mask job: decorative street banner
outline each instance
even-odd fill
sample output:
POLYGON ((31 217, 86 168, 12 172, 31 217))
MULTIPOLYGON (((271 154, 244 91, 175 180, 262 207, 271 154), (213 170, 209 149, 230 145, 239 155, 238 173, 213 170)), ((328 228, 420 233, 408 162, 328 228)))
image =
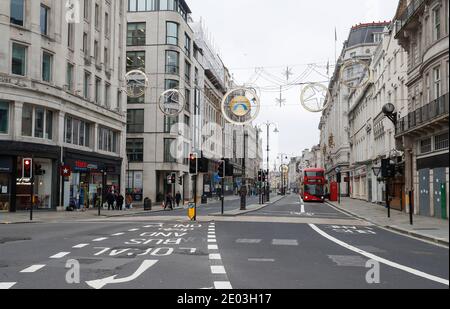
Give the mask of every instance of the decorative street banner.
POLYGON ((126 86, 126 90, 128 97, 133 98, 138 98, 144 95, 146 90, 147 89, 149 85, 149 81, 147 75, 143 72, 139 70, 135 70, 128 72, 125 76, 126 86))
POLYGON ((239 87, 233 89, 226 94, 223 98, 222 103, 222 112, 226 120, 230 123, 242 126, 248 125, 258 117, 261 107, 259 98, 254 89, 243 87, 239 87))
POLYGON ((166 115, 170 117, 178 116, 185 108, 185 98, 178 89, 170 89, 165 91, 160 95, 159 100, 159 107, 162 112, 166 115))

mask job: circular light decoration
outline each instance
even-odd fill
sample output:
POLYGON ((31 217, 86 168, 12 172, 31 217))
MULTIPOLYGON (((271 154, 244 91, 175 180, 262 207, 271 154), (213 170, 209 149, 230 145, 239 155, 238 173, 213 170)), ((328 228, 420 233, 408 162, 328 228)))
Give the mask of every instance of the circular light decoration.
POLYGON ((368 64, 364 61, 356 59, 352 59, 345 61, 340 70, 340 80, 342 84, 351 89, 356 89, 361 88, 368 84, 372 79, 372 73, 368 64))
POLYGON ((144 95, 146 90, 147 89, 149 85, 149 81, 147 75, 143 72, 139 70, 135 70, 128 72, 125 76, 126 86, 126 90, 128 97, 134 98, 138 98, 144 95))
POLYGON ((301 93, 301 97, 300 98, 302 106, 308 111, 314 113, 318 113, 323 111, 327 108, 328 104, 327 99, 330 95, 329 89, 325 85, 318 83, 313 83, 306 85, 303 89, 301 93))
POLYGON ((223 97, 222 104, 222 112, 226 120, 230 123, 243 126, 249 124, 257 118, 259 114, 261 106, 260 105, 260 100, 258 96, 253 89, 248 88, 244 87, 239 87, 231 90, 223 97))
POLYGON ((159 108, 165 115, 173 117, 173 116, 177 116, 184 110, 185 104, 185 98, 178 89, 170 89, 165 91, 160 95, 159 100, 159 108))

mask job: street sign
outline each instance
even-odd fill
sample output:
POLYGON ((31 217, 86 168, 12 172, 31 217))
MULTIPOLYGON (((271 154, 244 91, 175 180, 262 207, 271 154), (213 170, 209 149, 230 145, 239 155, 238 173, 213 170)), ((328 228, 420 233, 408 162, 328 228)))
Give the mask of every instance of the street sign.
POLYGON ((70 177, 72 173, 72 170, 70 166, 62 166, 61 169, 61 176, 66 177, 70 177))

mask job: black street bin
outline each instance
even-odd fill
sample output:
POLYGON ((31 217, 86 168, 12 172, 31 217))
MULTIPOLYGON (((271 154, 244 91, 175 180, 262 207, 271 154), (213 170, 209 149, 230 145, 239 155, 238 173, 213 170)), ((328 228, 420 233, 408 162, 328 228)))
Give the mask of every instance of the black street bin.
POLYGON ((202 195, 201 199, 201 203, 203 204, 207 204, 208 203, 208 199, 207 195, 202 195))
POLYGON ((144 201, 144 211, 151 211, 152 209, 152 203, 151 199, 147 198, 144 201))

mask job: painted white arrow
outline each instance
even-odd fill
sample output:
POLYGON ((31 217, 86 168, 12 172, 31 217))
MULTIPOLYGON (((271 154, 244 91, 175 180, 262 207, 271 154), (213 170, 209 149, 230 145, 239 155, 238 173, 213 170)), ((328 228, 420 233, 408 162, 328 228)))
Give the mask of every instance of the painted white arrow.
POLYGON ((119 279, 116 279, 117 275, 101 279, 90 281, 86 281, 86 283, 90 286, 95 289, 101 289, 105 286, 109 284, 115 284, 129 282, 136 279, 141 275, 147 270, 158 262, 158 260, 145 260, 134 274, 128 277, 119 279))

